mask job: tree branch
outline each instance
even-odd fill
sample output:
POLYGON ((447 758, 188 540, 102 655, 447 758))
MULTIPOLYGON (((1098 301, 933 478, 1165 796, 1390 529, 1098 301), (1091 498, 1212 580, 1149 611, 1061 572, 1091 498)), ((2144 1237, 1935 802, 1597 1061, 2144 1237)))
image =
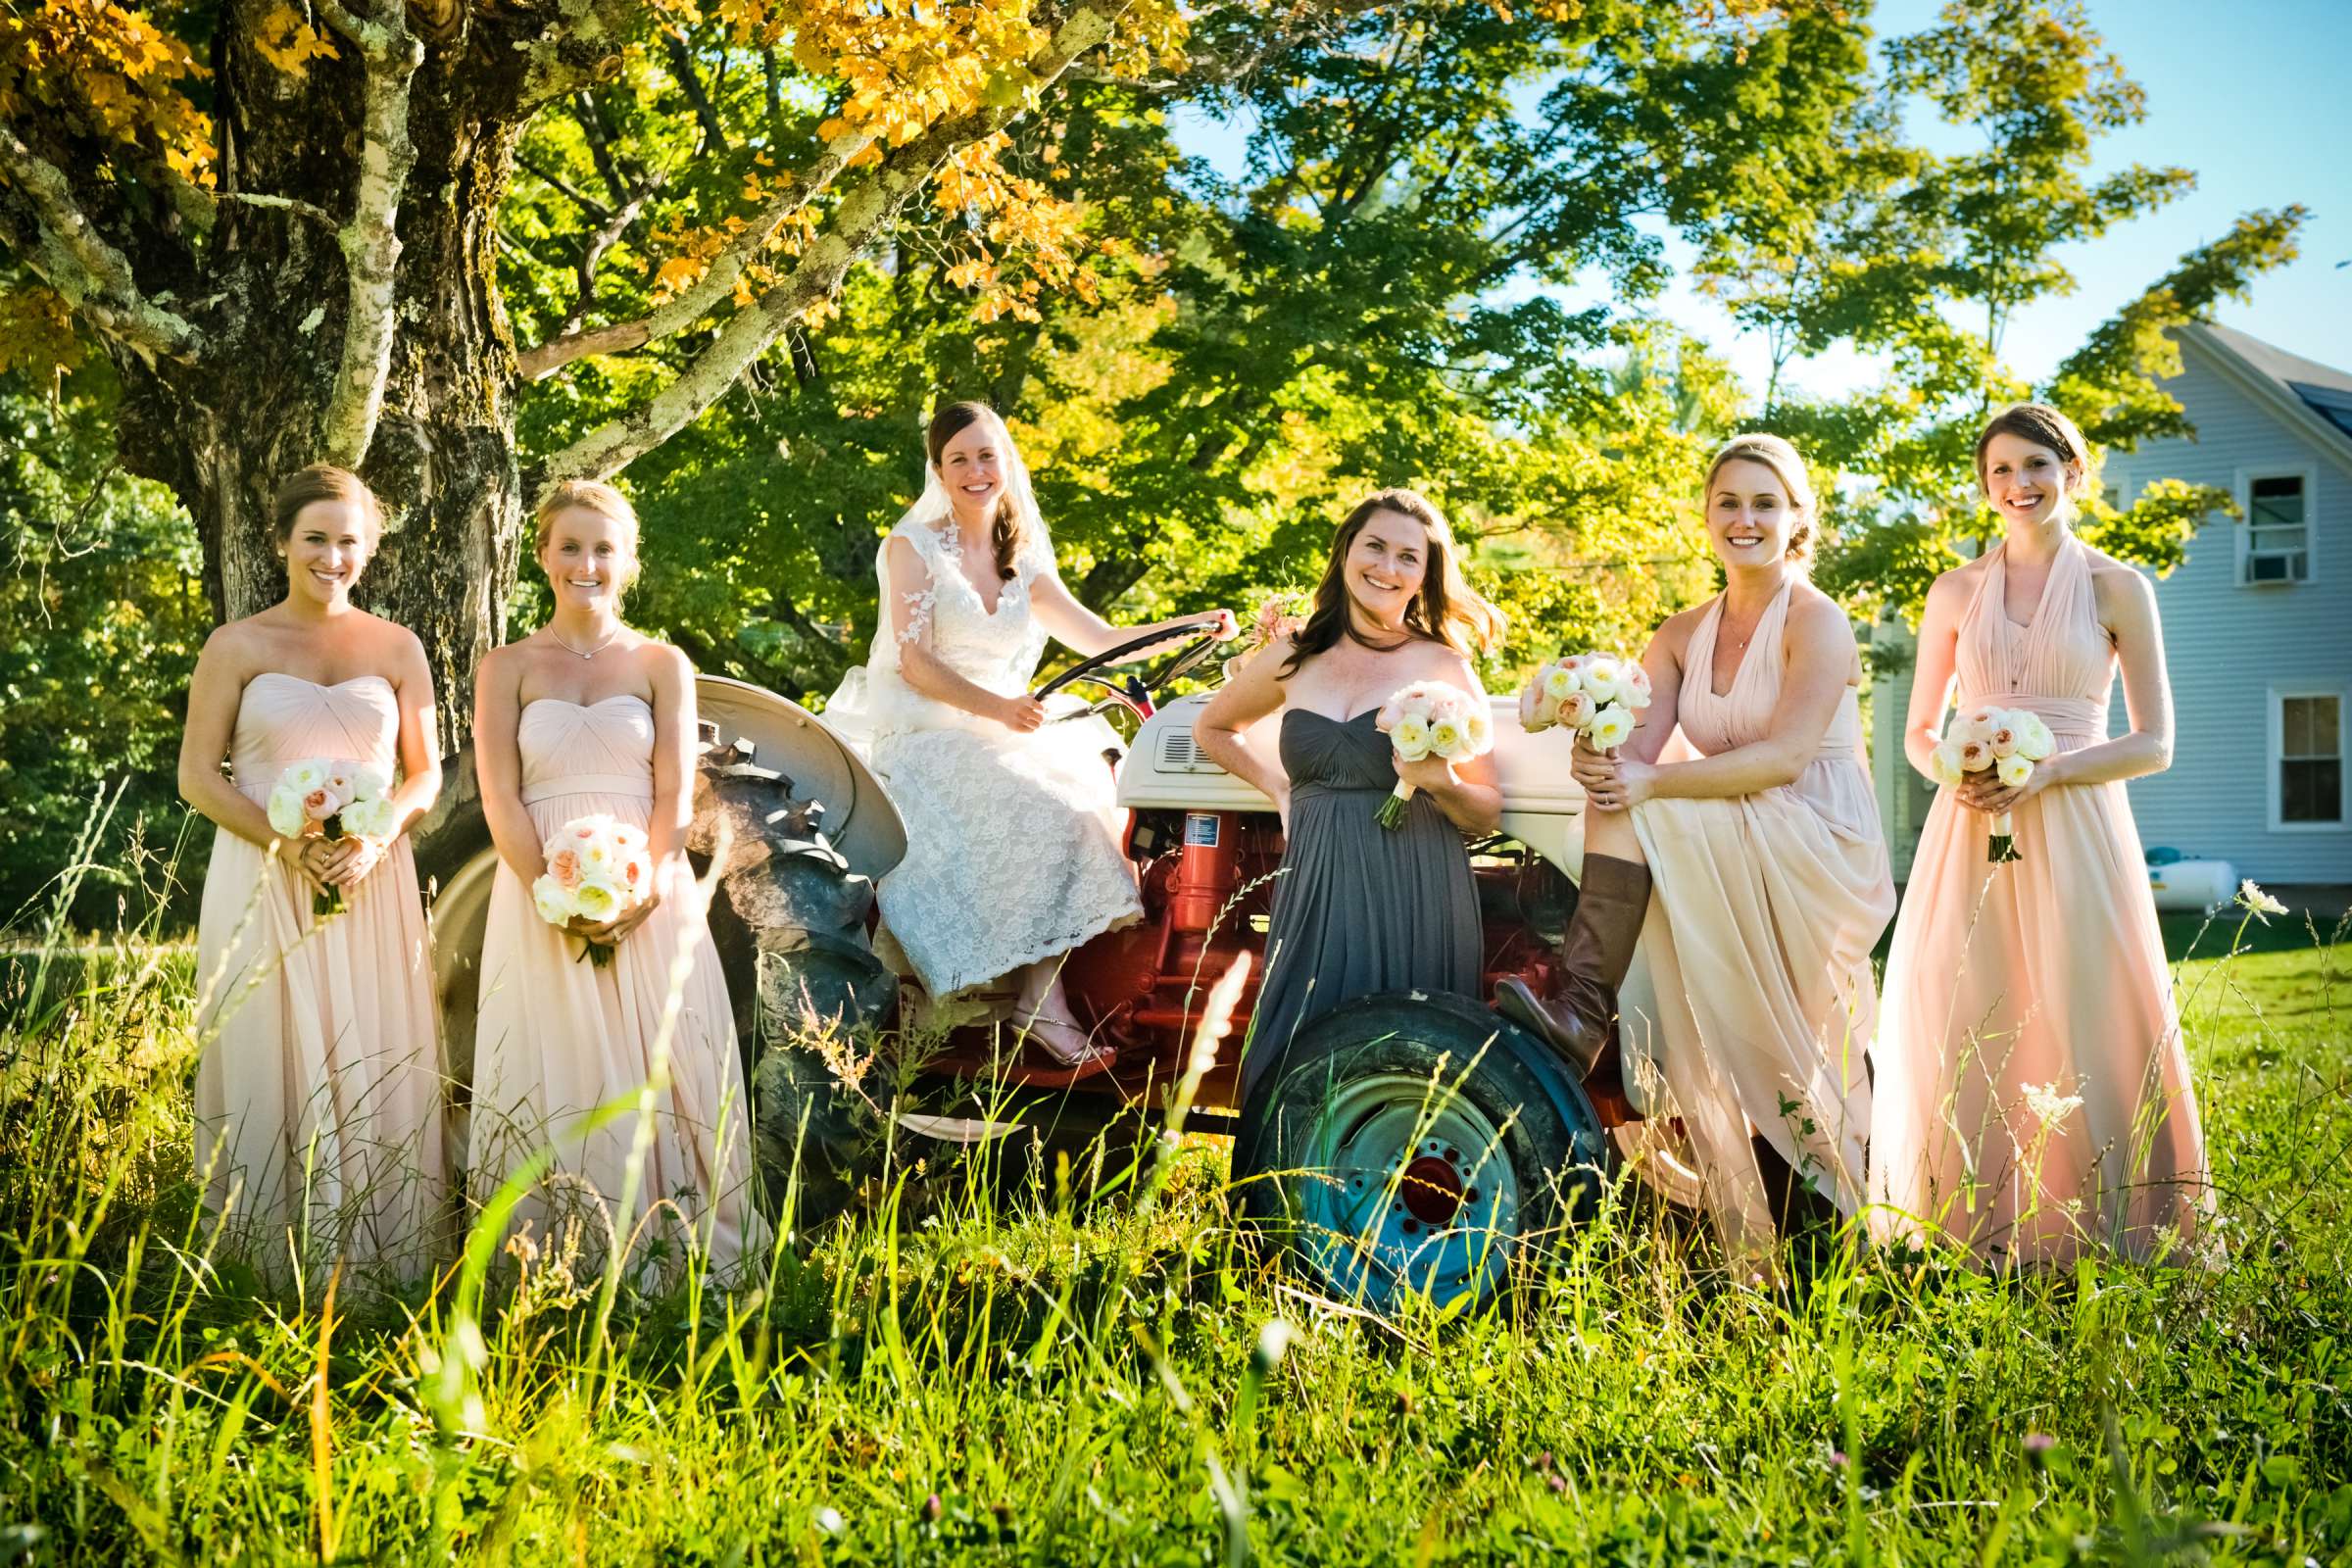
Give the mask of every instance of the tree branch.
POLYGON ((730 144, 710 98, 707 93, 696 70, 689 42, 683 29, 673 25, 662 28, 668 55, 670 69, 689 100, 704 132, 708 149, 723 154, 730 150, 730 144))
POLYGON ((399 3, 386 4, 387 22, 361 19, 336 0, 318 0, 319 14, 358 48, 365 66, 362 166, 352 217, 336 236, 347 266, 348 295, 342 354, 321 436, 327 460, 355 469, 368 453, 380 412, 396 327, 394 308, 396 270, 401 247, 396 228, 399 204, 416 155, 408 130, 410 85, 423 56, 422 46, 409 31, 399 3))
MULTIPOLYGON (((1000 130, 1021 111, 1018 99, 943 122, 885 156, 875 171, 845 192, 830 228, 811 243, 792 272, 752 306, 737 313, 680 375, 652 399, 584 436, 548 461, 549 477, 606 477, 665 440, 711 406, 785 328, 836 289, 854 261, 889 227, 904 202, 955 153, 1000 130)), ((1083 0, 1026 66, 1029 78, 1039 89, 1056 80, 1075 59, 1099 46, 1111 32, 1118 0, 1083 0)))
POLYGON ((519 355, 518 368, 525 380, 537 380, 571 361, 588 355, 622 352, 683 329, 729 300, 746 268, 785 222, 830 186, 843 168, 871 142, 870 136, 852 132, 833 139, 814 163, 800 172, 789 188, 778 194, 716 259, 699 281, 648 315, 632 321, 565 332, 519 355))
POLYGON ((602 260, 641 213, 646 203, 666 184, 670 172, 663 171, 647 178, 615 212, 586 237, 576 268, 578 287, 574 306, 562 328, 564 334, 576 333, 596 299, 595 272, 602 260))
POLYGON ((127 258, 106 240, 77 206, 68 175, 35 153, 10 128, 0 124, 0 173, 24 200, 23 221, 11 224, 11 248, 74 309, 91 327, 147 357, 192 362, 200 345, 196 329, 185 318, 149 301, 139 289, 127 258))
POLYGON ((609 204, 586 195, 562 176, 530 158, 517 152, 516 161, 519 166, 584 211, 595 217, 602 218, 609 215, 612 209, 609 204))

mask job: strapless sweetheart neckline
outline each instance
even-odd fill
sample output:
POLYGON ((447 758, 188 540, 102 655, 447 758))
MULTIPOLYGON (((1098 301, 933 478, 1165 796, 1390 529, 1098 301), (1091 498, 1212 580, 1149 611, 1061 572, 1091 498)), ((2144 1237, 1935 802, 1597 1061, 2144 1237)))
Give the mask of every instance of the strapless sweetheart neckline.
POLYGON ((637 703, 651 711, 651 703, 634 693, 615 693, 589 703, 582 703, 556 697, 543 697, 532 700, 524 705, 524 710, 544 704, 556 704, 583 711, 588 711, 614 702, 625 701, 637 703))
POLYGON ((378 674, 368 673, 333 682, 320 682, 283 671, 269 670, 258 673, 249 680, 248 685, 260 680, 273 677, 294 682, 317 690, 331 691, 369 681, 376 681, 389 689, 393 686, 389 679, 378 674))
POLYGON ((1376 717, 1381 710, 1376 707, 1364 710, 1347 719, 1338 719, 1316 710, 1303 709, 1289 709, 1284 715, 1285 723, 1290 716, 1310 716, 1341 727, 1347 727, 1368 717, 1376 717))

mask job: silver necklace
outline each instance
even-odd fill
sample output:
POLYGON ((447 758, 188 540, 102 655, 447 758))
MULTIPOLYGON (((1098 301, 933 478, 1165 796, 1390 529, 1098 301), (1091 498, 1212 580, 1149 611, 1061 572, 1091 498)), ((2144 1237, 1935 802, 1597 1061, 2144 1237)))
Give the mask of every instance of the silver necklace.
POLYGON ((584 651, 574 647, 551 624, 548 629, 552 638, 565 651, 584 661, 591 660, 613 642, 620 633, 617 627, 594 648, 584 651))

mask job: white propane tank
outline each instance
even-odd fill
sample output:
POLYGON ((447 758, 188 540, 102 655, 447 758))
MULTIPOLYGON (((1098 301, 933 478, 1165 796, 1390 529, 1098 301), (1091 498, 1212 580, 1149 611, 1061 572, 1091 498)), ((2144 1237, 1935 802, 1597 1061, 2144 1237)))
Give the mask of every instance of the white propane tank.
POLYGON ((2149 866, 2150 888, 2158 909, 2204 910, 2229 903, 2236 895, 2237 879, 2231 862, 2219 859, 2184 859, 2149 866))

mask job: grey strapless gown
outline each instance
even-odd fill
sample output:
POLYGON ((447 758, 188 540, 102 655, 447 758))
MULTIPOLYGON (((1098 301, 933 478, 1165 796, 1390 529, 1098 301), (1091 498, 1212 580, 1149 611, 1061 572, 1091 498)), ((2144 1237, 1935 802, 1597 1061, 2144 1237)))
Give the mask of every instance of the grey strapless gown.
POLYGON ((1396 783, 1389 737, 1375 727, 1373 710, 1343 722, 1296 709, 1280 720, 1279 754, 1292 784, 1289 838, 1272 904, 1267 969, 1243 1061, 1242 1092, 1246 1106, 1293 1034, 1323 1014, 1363 996, 1411 988, 1481 996, 1482 922, 1467 848, 1459 831, 1425 793, 1416 793, 1398 829, 1382 829, 1374 812, 1396 783))

